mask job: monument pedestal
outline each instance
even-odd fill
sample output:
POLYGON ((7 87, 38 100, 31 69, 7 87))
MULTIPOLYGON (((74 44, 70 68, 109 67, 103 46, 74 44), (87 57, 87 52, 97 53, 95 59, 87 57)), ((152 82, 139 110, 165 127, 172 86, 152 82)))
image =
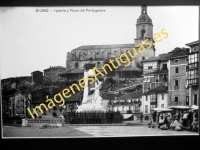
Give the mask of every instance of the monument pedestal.
POLYGON ((97 111, 106 112, 106 109, 102 107, 104 106, 101 106, 90 104, 83 104, 77 107, 79 108, 75 111, 78 112, 88 112, 95 111, 96 112, 97 111))

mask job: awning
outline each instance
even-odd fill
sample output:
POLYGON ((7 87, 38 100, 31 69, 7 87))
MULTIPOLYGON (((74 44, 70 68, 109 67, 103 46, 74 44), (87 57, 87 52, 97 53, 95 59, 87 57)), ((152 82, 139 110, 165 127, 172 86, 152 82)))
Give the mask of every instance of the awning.
POLYGON ((191 107, 185 106, 171 106, 167 108, 172 109, 178 109, 176 110, 183 109, 183 110, 186 109, 186 110, 189 109, 187 110, 191 109, 191 107))
POLYGON ((123 119, 128 119, 134 115, 132 114, 123 114, 123 119))
POLYGON ((160 112, 164 112, 173 111, 172 109, 166 108, 153 108, 154 111, 160 112))
POLYGON ((196 110, 198 109, 198 106, 194 105, 190 107, 191 109, 196 110))

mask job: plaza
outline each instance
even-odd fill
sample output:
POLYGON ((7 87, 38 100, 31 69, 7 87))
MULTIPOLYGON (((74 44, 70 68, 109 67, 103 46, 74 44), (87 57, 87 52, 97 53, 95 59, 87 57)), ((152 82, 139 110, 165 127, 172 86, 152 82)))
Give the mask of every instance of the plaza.
POLYGON ((165 130, 161 130, 157 128, 148 128, 147 124, 139 125, 128 125, 128 122, 120 125, 114 125, 116 124, 110 125, 66 125, 66 123, 63 127, 53 128, 48 128, 42 129, 41 126, 27 127, 18 127, 4 126, 3 129, 3 137, 6 138, 23 138, 27 137, 32 138, 43 138, 41 137, 50 138, 55 137, 68 138, 89 137, 87 138, 100 137, 124 137, 145 136, 164 136, 181 135, 185 136, 186 135, 190 135, 199 136, 198 132, 183 131, 165 130))

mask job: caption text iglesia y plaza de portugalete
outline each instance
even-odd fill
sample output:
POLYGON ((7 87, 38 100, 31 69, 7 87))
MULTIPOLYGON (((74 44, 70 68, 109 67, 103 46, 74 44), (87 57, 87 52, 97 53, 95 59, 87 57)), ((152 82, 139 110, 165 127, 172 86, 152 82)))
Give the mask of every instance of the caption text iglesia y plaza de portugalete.
POLYGON ((57 12, 55 13, 62 12, 66 13, 81 12, 87 12, 85 13, 90 12, 97 12, 95 13, 100 12, 106 12, 106 10, 104 9, 36 9, 36 12, 57 12))
MULTIPOLYGON (((113 71, 113 69, 111 68, 117 69, 120 65, 121 67, 121 62, 126 67, 130 65, 130 58, 134 59, 135 58, 140 54, 141 54, 152 47, 155 43, 151 44, 153 43, 148 42, 148 39, 146 39, 141 43, 137 44, 138 50, 138 51, 134 48, 132 48, 132 54, 129 49, 128 51, 120 55, 119 58, 118 58, 114 56, 114 60, 112 59, 109 60, 109 63, 103 65, 102 68, 105 74, 104 74, 95 67, 92 69, 94 73, 94 80, 93 78, 89 78, 89 75, 79 80, 79 85, 75 84, 73 84, 67 88, 63 89, 61 93, 55 94, 53 100, 47 97, 46 104, 47 102, 47 106, 43 103, 42 103, 34 108, 33 109, 34 113, 38 116, 36 109, 39 109, 42 114, 43 114, 43 110, 41 108, 42 105, 46 110, 51 109, 55 106, 54 100, 57 104, 61 104, 58 106, 62 106, 66 103, 65 102, 64 98, 68 98, 72 96, 72 93, 75 94, 74 88, 75 86, 78 91, 82 90, 79 88, 85 88, 89 86, 86 83, 87 80, 91 82, 88 84, 92 84, 97 80, 98 80, 97 76, 101 75, 102 77, 107 74, 108 74, 107 70, 105 68, 107 67, 108 70, 109 67, 109 71, 113 71), (110 63, 111 65, 111 66, 109 65, 110 63), (114 63, 115 61, 115 65, 114 63)), ((159 32, 161 33, 155 33, 153 37, 154 41, 157 42, 161 42, 162 40, 162 36, 161 36, 162 34, 164 38, 168 38, 168 33, 164 31, 166 29, 163 29, 159 32)), ((26 108, 33 119, 35 118, 30 109, 31 108, 26 108)))

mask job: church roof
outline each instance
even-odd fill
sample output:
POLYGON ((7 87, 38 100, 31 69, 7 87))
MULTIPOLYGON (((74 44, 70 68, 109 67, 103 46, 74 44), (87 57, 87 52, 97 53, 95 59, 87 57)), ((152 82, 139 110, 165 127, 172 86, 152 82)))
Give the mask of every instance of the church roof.
POLYGON ((141 14, 137 20, 137 24, 138 23, 148 22, 152 24, 152 19, 146 14, 141 14))
POLYGON ((118 44, 104 45, 84 45, 74 49, 72 50, 88 50, 101 49, 105 49, 109 48, 107 49, 114 48, 131 48, 135 47, 135 44, 131 43, 133 44, 118 44))

